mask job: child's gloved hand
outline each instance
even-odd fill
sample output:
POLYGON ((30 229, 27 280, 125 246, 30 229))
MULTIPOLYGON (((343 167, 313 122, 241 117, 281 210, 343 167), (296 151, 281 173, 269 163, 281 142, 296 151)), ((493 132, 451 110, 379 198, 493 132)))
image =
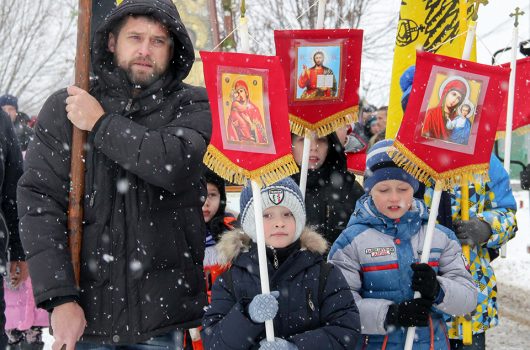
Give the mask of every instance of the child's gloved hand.
POLYGON ((421 293, 421 297, 434 301, 438 295, 440 290, 440 286, 438 281, 436 277, 437 275, 435 271, 428 264, 424 263, 418 264, 412 264, 411 267, 413 271, 412 282, 412 289, 421 293))
POLYGON ((250 317, 253 322, 260 323, 264 323, 265 321, 274 319, 278 311, 278 301, 275 299, 279 297, 279 291, 274 291, 269 294, 259 294, 254 297, 250 303, 248 308, 248 312, 250 317))
POLYGON ((296 345, 281 338, 275 337, 275 341, 274 342, 270 342, 265 339, 260 342, 260 345, 259 350, 298 350, 298 349, 296 345))
POLYGON ((391 325, 405 327, 423 327, 428 326, 428 322, 430 310, 433 301, 423 298, 419 298, 406 301, 399 304, 391 304, 387 313, 385 322, 387 326, 391 325))
POLYGON ((466 221, 458 220, 453 223, 456 235, 460 241, 462 245, 466 245, 475 246, 487 241, 490 237, 491 233, 491 229, 490 225, 486 222, 481 220, 477 217, 473 217, 466 221))

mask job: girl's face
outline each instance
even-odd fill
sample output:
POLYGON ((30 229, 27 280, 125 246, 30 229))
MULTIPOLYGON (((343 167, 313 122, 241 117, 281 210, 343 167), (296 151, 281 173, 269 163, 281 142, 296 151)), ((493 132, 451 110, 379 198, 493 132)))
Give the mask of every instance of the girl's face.
POLYGON ((406 182, 398 180, 386 180, 377 183, 371 190, 370 194, 378 211, 390 219, 397 219, 402 217, 411 207, 413 199, 413 189, 411 185, 406 182))
POLYGON ((450 90, 446 96, 445 103, 446 107, 452 110, 460 104, 462 100, 462 96, 459 92, 455 90, 450 90))
POLYGON ((263 210, 263 218, 265 241, 266 244, 275 248, 283 248, 293 243, 296 232, 296 223, 292 212, 287 208, 283 206, 273 206, 263 210))
POLYGON ((205 222, 208 223, 216 214, 219 208, 220 204, 220 193, 217 187, 211 183, 207 183, 207 197, 205 202, 202 207, 203 217, 205 222))
MULTIPOLYGON (((318 138, 312 134, 310 146, 309 163, 309 169, 314 170, 318 169, 322 166, 326 159, 329 147, 327 137, 322 137, 318 138)), ((292 150, 293 156, 296 162, 300 166, 302 163, 303 152, 304 144, 304 137, 296 135, 294 135, 292 141, 292 150)))

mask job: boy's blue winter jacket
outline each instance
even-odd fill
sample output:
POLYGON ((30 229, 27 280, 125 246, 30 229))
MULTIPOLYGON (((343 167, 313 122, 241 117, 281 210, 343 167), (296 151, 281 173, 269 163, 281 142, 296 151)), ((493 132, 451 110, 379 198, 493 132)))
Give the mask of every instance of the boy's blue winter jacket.
MULTIPOLYGON (((295 344, 299 350, 352 349, 360 337, 360 326, 359 315, 352 293, 343 276, 337 268, 332 268, 326 278, 323 293, 319 296, 319 277, 323 259, 322 254, 327 250, 327 244, 321 236, 306 229, 301 236, 301 249, 293 253, 275 270, 269 261, 269 269, 270 289, 279 291, 279 312, 273 320, 275 335, 295 344)), ((232 283, 228 282, 224 274, 216 280, 212 290, 212 301, 203 318, 202 340, 206 349, 254 349, 259 347, 259 342, 266 337, 264 323, 258 324, 251 321, 246 310, 248 305, 254 296, 261 293, 257 252, 256 245, 251 243, 249 237, 239 231, 232 231, 224 234, 218 246, 219 252, 232 266, 229 272, 232 278, 232 283)))
MULTIPOLYGON (((342 271, 354 293, 361 317, 362 332, 365 336, 363 349, 381 349, 385 343, 387 349, 403 349, 407 328, 386 327, 385 321, 389 306, 394 303, 398 303, 414 298, 411 286, 412 273, 411 264, 419 262, 422 252, 428 218, 428 211, 423 201, 414 200, 412 207, 404 216, 396 220, 390 219, 378 212, 370 195, 365 195, 358 202, 347 228, 339 237, 332 247, 329 256, 329 262, 333 263, 342 271)), ((438 274, 437 278, 442 290, 433 307, 429 327, 417 327, 414 349, 449 349, 446 325, 443 318, 444 314, 459 315, 469 312, 476 307, 477 290, 461 256, 461 247, 451 231, 441 226, 436 226, 430 252, 429 264, 438 274)))

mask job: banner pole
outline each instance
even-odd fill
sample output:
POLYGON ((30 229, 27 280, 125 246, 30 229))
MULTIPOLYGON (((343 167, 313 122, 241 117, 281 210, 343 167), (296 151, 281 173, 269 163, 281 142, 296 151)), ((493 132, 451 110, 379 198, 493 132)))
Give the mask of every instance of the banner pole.
MULTIPOLYGON (((262 294, 270 294, 270 291, 265 242, 263 220, 263 209, 261 197, 261 189, 257 181, 251 180, 252 191, 254 200, 254 213, 256 229, 256 235, 258 254, 258 260, 260 276, 261 290, 262 294)), ((241 46, 241 51, 247 54, 250 50, 248 27, 248 20, 245 16, 245 1, 243 0, 241 6, 241 14, 239 30, 241 46)), ((265 323, 266 339, 270 342, 275 342, 273 320, 267 320, 265 323)))
MULTIPOLYGON (((432 242, 433 234, 437 218, 439 205, 441 200, 442 186, 440 181, 436 181, 435 187, 432 199, 431 208, 429 215, 427 227, 421 256, 420 263, 428 263, 429 259, 432 242)), ((404 350, 412 350, 415 335, 416 327, 409 327, 407 330, 406 340, 405 343, 404 350)), ((414 299, 420 298, 421 294, 417 291, 414 294, 414 299)))
MULTIPOLYGON (((462 176, 461 183, 461 219, 465 221, 469 221, 469 186, 468 179, 464 176, 462 176)), ((471 20, 468 25, 468 30, 462 56, 462 60, 469 60, 476 33, 476 20, 471 20)), ((464 316, 457 318, 457 322, 461 322, 462 326, 462 340, 464 345, 472 345, 472 328, 471 321, 464 316)), ((470 249, 469 245, 462 245, 462 253, 469 264, 470 261, 470 249)))
MULTIPOLYGON (((302 160, 299 186, 303 197, 305 199, 308 170, 309 163, 310 143, 313 136, 313 132, 309 129, 305 128, 304 138, 303 155, 302 160)), ((326 0, 319 0, 317 18, 316 29, 323 29, 324 25, 325 13, 325 8, 326 0)))
MULTIPOLYGON (((512 34, 512 54, 510 67, 511 69, 509 83, 508 100, 504 146, 504 168, 509 176, 510 172, 511 151, 512 141, 513 116, 514 106, 515 88, 516 70, 517 48, 518 40, 518 26, 515 25, 512 34)), ((507 245, 503 244, 501 247, 501 257, 506 259, 507 253, 507 245)))
MULTIPOLYGON (((253 179, 251 183, 254 202, 254 212, 256 228, 256 236, 258 252, 258 257, 261 288, 262 294, 270 294, 270 290, 268 273, 266 252, 263 221, 263 212, 260 186, 253 179)), ((273 342, 275 338, 274 333, 273 321, 268 319, 265 323, 266 337, 267 341, 273 342)))

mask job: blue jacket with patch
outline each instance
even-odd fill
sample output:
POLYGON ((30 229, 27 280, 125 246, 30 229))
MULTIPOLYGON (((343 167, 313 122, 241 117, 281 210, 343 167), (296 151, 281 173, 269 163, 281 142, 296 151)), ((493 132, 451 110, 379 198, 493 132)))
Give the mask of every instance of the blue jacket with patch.
MULTIPOLYGON (((387 349, 403 349, 407 328, 386 328, 385 321, 388 308, 391 304, 402 302, 414 298, 411 282, 413 272, 410 265, 420 261, 428 220, 428 211, 423 201, 414 200, 412 208, 399 219, 394 220, 383 215, 376 208, 370 195, 365 195, 359 201, 347 227, 333 245, 329 255, 329 261, 340 268, 353 291, 359 310, 366 349, 381 349, 384 343, 387 349)), ((461 248, 454 234, 442 226, 437 225, 434 231, 429 263, 438 274, 437 278, 442 290, 432 309, 429 327, 417 327, 414 349, 450 349, 443 314, 462 315, 476 308, 477 291, 470 274, 466 269, 461 253, 461 248)))

